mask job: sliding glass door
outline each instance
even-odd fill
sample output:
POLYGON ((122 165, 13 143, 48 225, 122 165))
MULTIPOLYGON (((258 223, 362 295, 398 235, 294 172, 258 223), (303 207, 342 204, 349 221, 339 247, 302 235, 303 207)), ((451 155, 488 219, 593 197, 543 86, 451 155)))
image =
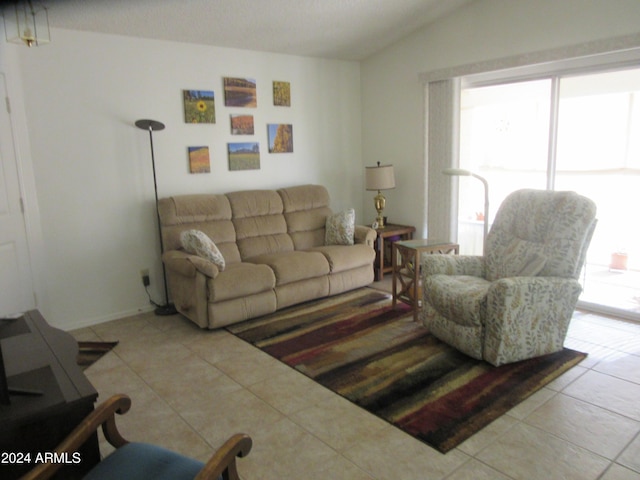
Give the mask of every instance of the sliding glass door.
MULTIPOLYGON (((583 277, 584 292, 581 298, 582 305, 594 309, 640 319, 640 220, 635 209, 640 207, 640 69, 550 77, 504 84, 466 87, 461 92, 460 129, 460 167, 476 172, 488 180, 490 202, 489 223, 505 196, 519 188, 545 188, 559 190, 573 190, 595 200, 598 207, 598 225, 591 244, 583 277)), ((482 184, 472 177, 461 177, 459 186, 458 237, 462 253, 479 254, 482 250, 482 227, 483 199, 482 184)))

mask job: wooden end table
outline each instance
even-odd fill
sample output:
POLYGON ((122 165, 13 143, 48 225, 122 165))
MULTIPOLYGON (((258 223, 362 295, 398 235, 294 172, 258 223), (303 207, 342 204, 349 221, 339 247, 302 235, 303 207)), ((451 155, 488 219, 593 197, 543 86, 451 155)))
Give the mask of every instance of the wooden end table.
POLYGON ((420 258, 423 253, 435 254, 459 254, 459 244, 444 241, 424 239, 411 240, 393 242, 392 251, 393 279, 392 284, 393 308, 399 300, 413 307, 414 321, 418 321, 418 312, 422 305, 422 297, 420 273, 420 258))
POLYGON ((377 236, 374 247, 376 253, 376 257, 374 265, 375 281, 379 281, 383 279, 385 273, 393 271, 393 263, 389 257, 393 255, 391 253, 385 257, 385 252, 387 248, 384 243, 392 244, 399 240, 411 240, 415 231, 415 227, 402 225, 388 224, 383 227, 376 229, 377 236))

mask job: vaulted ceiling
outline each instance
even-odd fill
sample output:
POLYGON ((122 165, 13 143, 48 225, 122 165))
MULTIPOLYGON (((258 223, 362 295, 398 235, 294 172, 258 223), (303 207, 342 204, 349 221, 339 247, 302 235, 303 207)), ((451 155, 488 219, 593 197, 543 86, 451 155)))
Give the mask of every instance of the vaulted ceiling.
POLYGON ((108 0, 44 0, 49 9, 50 23, 52 27, 226 47, 307 56, 347 60, 361 60, 474 0, 108 0))

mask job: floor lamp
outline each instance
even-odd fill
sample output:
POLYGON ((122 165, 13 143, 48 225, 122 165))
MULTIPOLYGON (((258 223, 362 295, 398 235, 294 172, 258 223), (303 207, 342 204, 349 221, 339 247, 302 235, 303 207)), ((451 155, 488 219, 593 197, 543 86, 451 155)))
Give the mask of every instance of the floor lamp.
POLYGON ((453 176, 471 176, 481 181, 484 187, 484 210, 483 215, 484 215, 483 238, 483 255, 486 250, 486 241, 488 232, 489 212, 489 189, 487 180, 483 177, 472 172, 471 171, 457 168, 448 168, 441 171, 443 174, 453 176))
MULTIPOLYGON (((149 132, 152 165, 153 169, 154 188, 155 194, 155 205, 161 254, 164 250, 158 205, 158 195, 156 174, 153 141, 153 131, 159 131, 164 129, 165 125, 158 121, 147 119, 142 119, 135 122, 136 127, 149 132)), ((173 315, 177 313, 175 306, 169 302, 166 274, 166 269, 164 264, 161 260, 164 286, 164 305, 153 304, 156 306, 155 315, 173 315)))

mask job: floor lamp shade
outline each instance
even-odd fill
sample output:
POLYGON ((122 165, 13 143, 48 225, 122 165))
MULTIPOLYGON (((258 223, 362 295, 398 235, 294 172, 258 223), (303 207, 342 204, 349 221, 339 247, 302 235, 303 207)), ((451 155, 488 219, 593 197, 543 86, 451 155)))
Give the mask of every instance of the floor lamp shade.
POLYGON ((377 166, 366 167, 365 178, 366 190, 373 191, 377 191, 378 193, 374 198, 374 203, 377 213, 376 221, 378 228, 384 227, 385 223, 382 214, 386 204, 386 200, 381 191, 395 188, 395 184, 394 167, 391 165, 382 165, 382 167, 378 161, 377 166))
MULTIPOLYGON (((151 156, 153 172, 155 200, 156 217, 160 242, 160 248, 161 254, 164 250, 158 206, 158 194, 154 152, 153 137, 153 132, 163 130, 166 126, 158 121, 147 119, 142 119, 135 122, 135 126, 143 130, 147 130, 149 133, 151 156)), ((158 315, 172 315, 177 313, 174 305, 169 302, 168 293, 165 264, 161 262, 162 266, 164 291, 164 305, 156 305, 155 313, 158 315)))

